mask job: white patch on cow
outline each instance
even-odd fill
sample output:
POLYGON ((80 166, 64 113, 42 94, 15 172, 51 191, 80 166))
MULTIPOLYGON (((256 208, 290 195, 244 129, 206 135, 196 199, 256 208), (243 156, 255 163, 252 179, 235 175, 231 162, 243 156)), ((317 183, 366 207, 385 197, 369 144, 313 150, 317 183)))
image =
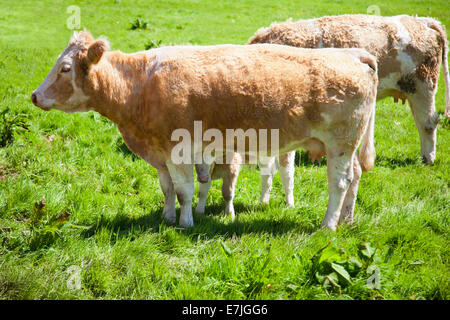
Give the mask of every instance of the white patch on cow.
POLYGON ((34 94, 36 94, 39 105, 45 108, 49 108, 55 104, 55 99, 48 99, 44 94, 46 91, 56 80, 59 68, 59 64, 57 63, 50 71, 49 73, 42 83, 34 92, 34 94))
POLYGON ((413 72, 416 66, 416 65, 411 57, 405 52, 403 48, 402 48, 398 50, 398 59, 400 63, 400 68, 403 73, 406 74, 413 72))
POLYGON ((401 22, 400 20, 405 17, 409 17, 406 15, 398 15, 400 16, 389 17, 385 17, 386 21, 394 23, 397 27, 397 35, 396 35, 399 40, 401 44, 405 45, 412 41, 408 31, 407 30, 401 22))
MULTIPOLYGON (((81 88, 77 86, 75 80, 75 76, 76 76, 74 71, 72 71, 72 77, 71 81, 73 89, 73 93, 70 98, 66 101, 67 105, 72 106, 84 106, 85 104, 89 99, 89 97, 85 95, 81 88)), ((80 111, 80 110, 76 109, 78 110, 69 111, 71 112, 80 111)))
POLYGON ((398 53, 398 60, 400 64, 400 68, 403 74, 406 74, 411 72, 415 69, 416 65, 412 58, 406 52, 406 47, 411 41, 411 37, 408 31, 405 27, 401 22, 401 18, 408 17, 404 15, 402 16, 388 17, 387 20, 393 22, 397 27, 397 32, 396 36, 399 41, 396 47, 398 50, 397 55, 398 53))
POLYGON ((388 89, 397 88, 397 82, 401 79, 402 75, 402 73, 398 72, 393 72, 391 73, 385 77, 379 79, 378 91, 381 95, 383 90, 388 89))

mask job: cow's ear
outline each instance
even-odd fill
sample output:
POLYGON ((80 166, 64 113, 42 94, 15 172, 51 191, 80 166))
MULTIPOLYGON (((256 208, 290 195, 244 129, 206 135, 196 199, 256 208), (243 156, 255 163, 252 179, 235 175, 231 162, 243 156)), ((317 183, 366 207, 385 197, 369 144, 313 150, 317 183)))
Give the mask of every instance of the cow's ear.
POLYGON ((100 60, 104 53, 105 52, 109 49, 109 45, 107 41, 102 39, 94 42, 90 45, 88 49, 87 56, 88 64, 97 64, 100 60))

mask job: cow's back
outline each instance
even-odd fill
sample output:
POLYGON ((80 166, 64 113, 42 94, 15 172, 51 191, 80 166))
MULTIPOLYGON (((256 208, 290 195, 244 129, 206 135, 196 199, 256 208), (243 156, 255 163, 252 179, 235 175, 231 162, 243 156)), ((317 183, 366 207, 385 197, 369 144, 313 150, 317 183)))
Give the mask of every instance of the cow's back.
POLYGON ((150 92, 153 96, 149 101, 163 101, 168 115, 167 108, 177 108, 178 120, 175 124, 186 123, 192 124, 194 120, 202 120, 205 128, 209 127, 221 129, 230 128, 283 128, 291 116, 299 121, 305 121, 305 126, 320 123, 320 112, 333 112, 332 108, 343 105, 345 101, 365 99, 372 91, 377 76, 369 66, 364 64, 344 50, 332 49, 313 50, 282 46, 262 44, 254 46, 239 46, 231 45, 204 47, 191 47, 183 53, 166 55, 171 58, 161 60, 157 71, 152 75, 150 92))
MULTIPOLYGON (((422 80, 429 80, 434 87, 438 77, 444 39, 441 34, 434 29, 428 27, 423 18, 404 16, 385 17, 368 15, 343 15, 341 16, 330 16, 314 19, 274 23, 270 27, 261 29, 249 40, 248 44, 265 43, 273 43, 284 44, 298 47, 313 48, 331 47, 340 48, 363 48, 376 57, 378 62, 378 74, 380 81, 380 90, 397 86, 397 81, 401 81, 403 76, 411 74, 422 80), (382 79, 391 77, 390 82, 382 79)), ((413 90, 405 85, 402 91, 413 90)))

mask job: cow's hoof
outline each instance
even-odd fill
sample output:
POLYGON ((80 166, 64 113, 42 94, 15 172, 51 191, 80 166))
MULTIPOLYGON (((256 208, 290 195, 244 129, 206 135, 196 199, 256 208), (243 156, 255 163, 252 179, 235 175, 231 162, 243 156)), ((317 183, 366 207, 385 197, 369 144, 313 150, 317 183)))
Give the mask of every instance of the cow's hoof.
POLYGON ((176 225, 176 216, 169 216, 165 215, 164 218, 164 220, 167 224, 172 225, 176 225))
POLYGON ((330 230, 332 231, 336 231, 336 227, 337 227, 336 223, 328 222, 323 221, 321 227, 321 228, 325 229, 325 228, 330 230))
POLYGON ((353 223, 354 219, 353 218, 354 214, 353 210, 342 210, 341 213, 339 220, 339 224, 344 224, 342 223, 349 224, 353 223))
POLYGON ((422 159, 423 163, 429 165, 433 165, 434 161, 434 156, 428 155, 427 156, 423 155, 422 154, 422 159))
POLYGON ((286 200, 286 206, 289 207, 294 207, 294 200, 289 198, 287 199, 286 200))
POLYGON ((231 203, 231 205, 226 205, 225 210, 225 212, 226 216, 230 217, 230 218, 232 222, 235 221, 235 214, 234 207, 231 203))
POLYGON ((194 226, 194 223, 192 218, 184 220, 180 218, 180 226, 183 228, 190 228, 194 226))
POLYGON ((195 213, 198 214, 205 214, 205 207, 203 206, 197 205, 195 209, 195 213))

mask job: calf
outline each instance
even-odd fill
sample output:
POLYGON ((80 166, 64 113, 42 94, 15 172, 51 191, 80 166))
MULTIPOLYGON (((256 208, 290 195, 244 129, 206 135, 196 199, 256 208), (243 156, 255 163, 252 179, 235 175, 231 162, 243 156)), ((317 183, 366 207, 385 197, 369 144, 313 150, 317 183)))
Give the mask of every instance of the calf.
MULTIPOLYGON (((447 57, 448 53, 447 38, 444 28, 439 21, 429 18, 403 16, 385 17, 366 15, 341 15, 293 22, 289 20, 282 23, 274 23, 267 28, 261 28, 249 39, 248 44, 268 43, 281 44, 305 48, 322 48, 326 47, 345 48, 364 48, 377 58, 379 82, 377 99, 393 96, 395 102, 408 100, 420 136, 422 160, 427 164, 431 164, 435 161, 436 145, 436 130, 439 119, 435 111, 435 100, 441 60, 443 64, 446 98, 445 116, 450 118, 450 83, 447 57)), ((285 191, 286 203, 293 206, 294 153, 282 155, 280 162, 280 175, 285 191)), ((268 203, 274 170, 274 159, 269 159, 259 165, 269 174, 261 174, 261 203, 268 203)), ((223 169, 213 175, 217 178, 223 177, 226 182, 235 174, 238 165, 234 165, 233 172, 228 172, 223 169)), ((312 154, 310 159, 320 161, 319 154, 312 154)), ((208 185, 202 187, 202 196, 206 192, 208 185)), ((204 202, 204 197, 199 195, 199 201, 204 202)), ((224 186, 225 190, 231 186, 224 186)))
MULTIPOLYGON (((356 151, 363 135, 371 131, 369 124, 373 122, 377 84, 376 59, 361 49, 333 49, 311 50, 279 45, 262 44, 251 46, 226 45, 216 46, 183 46, 165 47, 129 54, 118 51, 110 52, 108 43, 103 39, 94 40, 88 31, 75 34, 44 81, 32 94, 32 102, 43 110, 58 109, 65 112, 94 110, 116 123, 128 147, 156 168, 165 199, 163 215, 168 222, 176 223, 175 194, 180 204, 180 225, 184 227, 193 226, 192 207, 194 154, 188 154, 191 162, 176 163, 171 155, 178 142, 173 140, 174 131, 181 128, 194 136, 195 121, 201 121, 203 131, 214 129, 223 134, 229 129, 279 129, 279 153, 283 154, 300 147, 326 154, 328 159, 329 202, 323 225, 334 230, 340 217, 345 217, 354 203, 361 170, 359 160, 367 167, 373 165, 373 145, 363 146, 358 160, 356 151)), ((226 145, 217 151, 234 152, 236 148, 226 145)))

